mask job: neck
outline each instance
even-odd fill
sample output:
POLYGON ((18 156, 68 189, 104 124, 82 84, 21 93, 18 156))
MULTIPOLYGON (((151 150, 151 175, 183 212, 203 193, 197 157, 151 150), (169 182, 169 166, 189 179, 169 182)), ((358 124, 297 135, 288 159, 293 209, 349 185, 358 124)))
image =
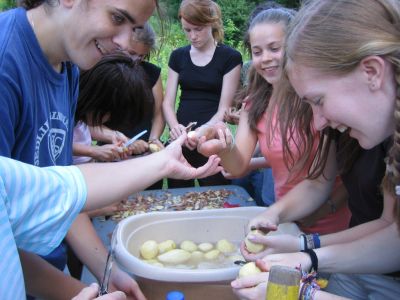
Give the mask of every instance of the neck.
POLYGON ((30 24, 33 30, 41 48, 46 57, 49 62, 57 72, 61 72, 61 63, 65 60, 63 56, 59 54, 64 53, 61 45, 60 34, 54 34, 57 32, 56 27, 52 19, 52 15, 48 13, 44 10, 43 5, 41 5, 33 9, 27 11, 27 17, 30 24))
POLYGON ((213 52, 215 49, 217 44, 213 37, 202 47, 200 48, 191 47, 193 51, 194 50, 200 52, 213 52))

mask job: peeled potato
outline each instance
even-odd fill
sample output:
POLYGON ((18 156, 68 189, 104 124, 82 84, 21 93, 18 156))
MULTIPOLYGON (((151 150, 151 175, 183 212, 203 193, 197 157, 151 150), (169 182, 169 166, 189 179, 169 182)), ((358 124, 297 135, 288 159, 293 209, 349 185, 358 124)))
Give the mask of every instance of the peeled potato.
POLYGON ((244 261, 244 260, 243 256, 242 256, 238 254, 236 254, 228 256, 228 258, 231 262, 240 261, 244 261))
POLYGON ((150 143, 149 146, 149 151, 152 153, 160 151, 161 149, 158 145, 154 143, 150 143))
MULTIPOLYGON (((246 247, 249 252, 253 253, 257 253, 263 251, 265 248, 266 247, 262 244, 252 243, 254 242, 249 241, 247 237, 246 237, 244 242, 245 242, 246 247)), ((252 230, 248 235, 252 234, 253 235, 263 235, 263 233, 261 231, 257 230, 252 230)))
POLYGON ((236 248, 232 243, 225 239, 222 239, 217 242, 216 248, 221 252, 225 254, 228 253, 234 252, 236 249, 236 248))
POLYGON ((158 244, 158 250, 160 254, 162 254, 176 248, 176 245, 174 241, 172 240, 167 240, 158 244))
POLYGON ((189 252, 193 252, 197 250, 198 248, 198 246, 192 241, 187 240, 183 241, 180 245, 180 248, 189 252))
POLYGON ((205 242, 207 243, 202 243, 198 245, 199 250, 204 251, 202 252, 207 252, 213 249, 213 245, 210 243, 205 242))
POLYGON ((249 262, 242 266, 239 271, 238 277, 241 278, 256 274, 261 273, 261 271, 256 265, 254 262, 249 262))
POLYGON ((190 252, 186 251, 182 249, 174 249, 158 256, 157 259, 161 262, 167 264, 171 264, 175 265, 184 263, 189 260, 191 256, 190 252))
POLYGON ((216 249, 212 249, 214 250, 208 251, 208 252, 204 254, 204 258, 208 260, 214 260, 220 255, 220 251, 216 249))
POLYGON ((158 254, 158 246, 156 241, 152 240, 149 240, 142 244, 142 245, 140 248, 140 252, 141 256, 145 259, 151 259, 155 258, 158 254))
POLYGON ((155 259, 151 259, 149 260, 142 260, 145 262, 151 265, 159 267, 164 267, 164 265, 157 260, 155 259))
POLYGON ((188 138, 191 138, 192 139, 197 137, 197 135, 196 131, 189 131, 187 134, 188 138))
POLYGON ((191 256, 190 261, 194 263, 197 263, 203 260, 204 258, 204 253, 200 251, 195 251, 191 253, 191 256))

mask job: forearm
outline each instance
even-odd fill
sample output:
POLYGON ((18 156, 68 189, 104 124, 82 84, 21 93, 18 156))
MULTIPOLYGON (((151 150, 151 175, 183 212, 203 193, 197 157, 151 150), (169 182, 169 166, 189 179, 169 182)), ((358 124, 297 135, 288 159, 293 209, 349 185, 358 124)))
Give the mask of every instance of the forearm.
POLYGON ((163 111, 165 119, 170 129, 178 125, 179 124, 178 122, 174 108, 174 104, 169 104, 168 102, 170 101, 164 101, 163 106, 163 111))
POLYGON ((269 208, 265 213, 267 214, 271 213, 278 216, 279 219, 279 223, 290 222, 301 219, 311 214, 322 205, 330 193, 332 187, 332 183, 327 182, 322 179, 316 179, 314 180, 304 180, 297 185, 278 201, 271 206, 269 208))
POLYGON ((112 143, 115 138, 116 140, 116 134, 117 134, 115 130, 111 130, 111 129, 103 125, 104 126, 98 126, 92 127, 94 126, 89 126, 90 131, 93 139, 96 140, 108 143, 112 143))
POLYGON ((364 237, 370 234, 381 230, 391 225, 391 223, 381 218, 365 223, 359 225, 339 232, 326 235, 320 236, 321 244, 322 247, 338 244, 344 243, 348 243, 353 241, 364 237))
POLYGON ((35 254, 19 250, 19 253, 24 274, 25 287, 28 294, 43 299, 52 299, 56 300, 67 299, 71 299, 81 291, 85 286, 83 283, 63 273, 35 254))
POLYGON ((397 271, 400 269, 400 236, 396 222, 389 225, 376 232, 369 234, 362 238, 345 244, 340 244, 327 247, 323 247, 315 250, 319 261, 319 271, 333 273, 339 272, 344 273, 377 273, 379 274, 397 271))
POLYGON ((149 140, 159 139, 163 132, 165 127, 165 121, 163 116, 161 110, 156 114, 155 114, 152 122, 152 126, 151 131, 149 136, 149 140))
POLYGON ((77 143, 73 143, 73 155, 78 156, 84 156, 93 157, 94 155, 93 150, 93 146, 91 145, 86 145, 77 143))
POLYGON ((372 233, 382 230, 386 227, 390 226, 395 220, 393 215, 394 207, 396 200, 391 196, 385 193, 384 198, 384 207, 382 212, 381 217, 375 220, 361 224, 357 226, 334 234, 326 235, 321 237, 321 246, 350 242, 364 237, 372 233))
POLYGON ((263 157, 255 157, 251 158, 248 169, 250 171, 258 169, 267 168, 271 167, 270 166, 267 160, 263 157))
POLYGON ((233 148, 219 153, 217 154, 221 159, 221 164, 225 170, 234 176, 240 176, 246 173, 247 168, 251 157, 243 155, 238 147, 235 145, 233 148))
POLYGON ((104 270, 108 251, 107 250, 98 236, 87 214, 81 212, 75 220, 68 232, 66 239, 69 245, 72 249, 77 257, 85 264, 98 280, 101 280, 104 270))
POLYGON ((133 193, 144 189, 159 180, 169 175, 166 167, 168 162, 160 151, 147 157, 140 157, 135 159, 112 163, 105 163, 85 164, 77 166, 83 174, 88 192, 85 210, 89 210, 108 205, 118 199, 123 199, 133 193))

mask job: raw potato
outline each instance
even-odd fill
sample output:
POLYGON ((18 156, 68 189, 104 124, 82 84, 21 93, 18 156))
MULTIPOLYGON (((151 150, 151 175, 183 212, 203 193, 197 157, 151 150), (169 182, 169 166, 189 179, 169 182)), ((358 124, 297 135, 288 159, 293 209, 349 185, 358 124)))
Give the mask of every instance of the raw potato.
POLYGON ((151 153, 158 152, 162 149, 158 146, 158 145, 154 143, 150 143, 149 145, 149 149, 151 153))
POLYGON ((189 139, 190 137, 192 139, 197 137, 197 135, 196 131, 189 131, 187 135, 189 139))
MULTIPOLYGON (((245 242, 246 248, 249 252, 254 253, 258 253, 264 250, 265 248, 266 247, 262 244, 252 243, 254 242, 249 241, 247 236, 246 235, 245 242)), ((263 233, 261 231, 257 230, 253 230, 247 235, 263 235, 263 233)))
POLYGON ((225 239, 222 239, 217 242, 216 248, 221 252, 225 254, 227 253, 231 253, 235 251, 236 249, 236 248, 232 243, 225 239))
POLYGON ((198 245, 198 247, 201 251, 206 252, 207 252, 213 249, 213 245, 210 243, 205 242, 207 243, 202 243, 198 245))
POLYGON ((239 271, 238 277, 241 278, 256 274, 261 273, 261 271, 256 265, 254 262, 249 262, 242 266, 239 271))
POLYGON ((228 259, 233 262, 238 261, 243 261, 246 259, 242 258, 244 257, 238 254, 235 254, 230 256, 229 255, 228 259))
POLYGON ((159 267, 164 267, 164 265, 157 260, 155 259, 151 259, 149 260, 142 260, 145 262, 151 265, 159 267))
POLYGON ((174 241, 172 240, 167 240, 158 244, 158 248, 159 254, 162 254, 176 248, 176 245, 174 241))
POLYGON ((191 253, 191 259, 190 257, 191 262, 196 263, 197 263, 203 260, 204 258, 204 253, 200 251, 195 251, 191 253))
POLYGON ((215 249, 212 250, 204 254, 205 259, 210 260, 214 260, 219 256, 220 252, 219 250, 215 249))
POLYGON ((148 260, 151 259, 155 258, 158 254, 158 246, 156 241, 152 240, 149 240, 142 244, 142 245, 140 248, 140 253, 143 258, 148 260))
POLYGON ((157 259, 161 262, 166 264, 170 264, 175 265, 184 263, 189 260, 191 256, 190 252, 186 251, 182 249, 174 249, 158 256, 157 259))
POLYGON ((180 248, 189 252, 193 252, 197 250, 198 248, 198 246, 192 241, 187 240, 183 241, 180 245, 180 248))

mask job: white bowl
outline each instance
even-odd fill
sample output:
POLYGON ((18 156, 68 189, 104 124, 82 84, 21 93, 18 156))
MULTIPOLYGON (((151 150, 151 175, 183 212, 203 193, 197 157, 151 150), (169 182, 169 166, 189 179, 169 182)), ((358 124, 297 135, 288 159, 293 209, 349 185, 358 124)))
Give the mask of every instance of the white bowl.
MULTIPOLYGON (((167 282, 224 282, 232 280, 237 277, 239 267, 235 266, 217 269, 184 269, 164 268, 151 265, 139 259, 139 248, 146 241, 150 239, 160 242, 171 238, 178 244, 184 240, 191 240, 197 243, 206 242, 214 243, 221 239, 225 239, 238 244, 245 238, 245 228, 249 220, 264 211, 266 207, 242 207, 237 208, 190 211, 164 212, 153 212, 129 217, 119 223, 116 233, 116 240, 115 257, 120 266, 128 272, 137 276, 148 279, 167 282)), ((296 235, 300 232, 297 226, 293 223, 281 224, 277 233, 290 233, 296 235)))

